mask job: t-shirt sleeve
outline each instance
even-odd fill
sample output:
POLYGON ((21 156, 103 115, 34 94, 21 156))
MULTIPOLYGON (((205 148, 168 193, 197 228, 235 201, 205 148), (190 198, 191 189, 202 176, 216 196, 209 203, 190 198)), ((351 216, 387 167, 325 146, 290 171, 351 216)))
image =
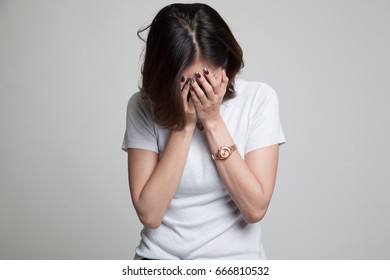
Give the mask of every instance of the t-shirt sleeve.
POLYGON ((154 152, 159 153, 158 145, 157 140, 157 135, 153 119, 152 109, 149 102, 141 97, 140 93, 135 93, 137 94, 132 95, 128 103, 127 110, 126 128, 124 138, 122 145, 122 150, 127 151, 128 148, 135 148, 149 150, 154 152))
POLYGON ((266 84, 262 84, 258 90, 253 101, 251 112, 251 121, 246 149, 246 154, 257 149, 277 144, 282 144, 286 142, 280 121, 279 110, 279 99, 274 89, 266 84))

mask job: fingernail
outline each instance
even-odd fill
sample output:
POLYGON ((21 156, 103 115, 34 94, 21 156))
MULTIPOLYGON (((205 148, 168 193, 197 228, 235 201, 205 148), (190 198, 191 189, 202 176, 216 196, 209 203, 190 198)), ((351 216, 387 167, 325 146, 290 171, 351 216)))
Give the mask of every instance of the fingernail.
POLYGON ((198 72, 197 73, 196 71, 195 76, 199 79, 202 77, 200 73, 198 72))
POLYGON ((185 82, 185 79, 182 75, 181 82, 185 82))
POLYGON ((208 75, 209 74, 209 70, 206 68, 204 68, 203 71, 205 75, 208 75))
POLYGON ((192 77, 189 78, 190 83, 195 83, 196 82, 194 78, 192 77))

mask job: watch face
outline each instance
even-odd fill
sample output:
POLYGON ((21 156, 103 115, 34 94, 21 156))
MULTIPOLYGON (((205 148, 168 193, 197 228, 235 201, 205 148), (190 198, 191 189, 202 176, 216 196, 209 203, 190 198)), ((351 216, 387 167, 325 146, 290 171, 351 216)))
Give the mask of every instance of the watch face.
POLYGON ((229 156, 231 153, 230 149, 227 147, 222 147, 219 152, 219 155, 222 156, 220 157, 224 159, 228 157, 229 157, 229 156))

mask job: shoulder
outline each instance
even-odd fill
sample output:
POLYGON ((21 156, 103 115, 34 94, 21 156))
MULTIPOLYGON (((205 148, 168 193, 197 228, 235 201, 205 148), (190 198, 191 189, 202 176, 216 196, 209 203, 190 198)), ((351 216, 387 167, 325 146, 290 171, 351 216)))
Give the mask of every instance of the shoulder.
POLYGON ((257 81, 248 81, 241 79, 237 79, 234 84, 236 93, 236 98, 231 99, 234 103, 243 105, 244 104, 250 104, 250 107, 257 107, 257 108, 265 106, 270 103, 278 103, 278 96, 276 92, 273 87, 266 83, 257 81))
POLYGON ((132 94, 128 102, 127 108, 128 114, 139 114, 152 115, 152 107, 149 100, 148 99, 143 97, 141 92, 137 92, 133 94, 132 94))
POLYGON ((238 98, 239 97, 247 98, 251 99, 262 99, 267 100, 277 98, 277 94, 273 87, 266 83, 257 81, 248 81, 240 79, 238 79, 235 83, 235 87, 238 98))
POLYGON ((130 96, 130 98, 128 102, 128 106, 145 107, 147 107, 149 102, 150 101, 145 98, 144 98, 141 92, 136 92, 130 96))

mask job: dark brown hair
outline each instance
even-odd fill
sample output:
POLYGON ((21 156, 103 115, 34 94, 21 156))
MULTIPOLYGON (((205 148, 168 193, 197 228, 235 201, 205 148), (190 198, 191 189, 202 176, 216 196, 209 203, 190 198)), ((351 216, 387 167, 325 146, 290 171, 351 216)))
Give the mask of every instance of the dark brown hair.
POLYGON ((234 98, 234 80, 236 75, 244 65, 242 51, 227 24, 215 10, 206 4, 173 4, 165 7, 158 12, 150 25, 138 31, 138 35, 142 40, 141 33, 149 29, 146 44, 144 63, 142 69, 142 83, 140 87, 142 94, 152 102, 155 122, 161 126, 166 128, 179 130, 183 128, 185 124, 184 108, 181 96, 181 78, 182 72, 199 58, 216 67, 223 67, 229 79, 228 88, 224 99, 234 98))

